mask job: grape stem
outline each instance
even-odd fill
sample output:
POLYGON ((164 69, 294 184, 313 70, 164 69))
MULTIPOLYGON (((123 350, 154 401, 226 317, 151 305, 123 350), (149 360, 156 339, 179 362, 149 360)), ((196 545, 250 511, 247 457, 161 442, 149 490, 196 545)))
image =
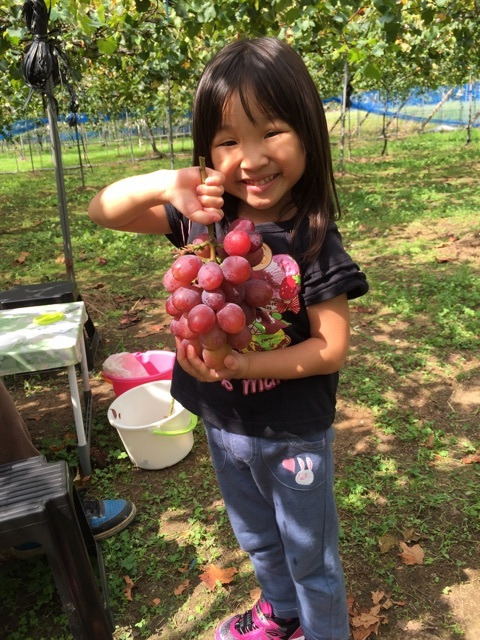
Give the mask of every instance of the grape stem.
MULTIPOLYGON (((210 248, 210 256, 209 261, 216 261, 216 244, 215 227, 214 223, 207 225, 209 239, 208 243, 210 248)), ((202 183, 205 183, 206 177, 207 177, 206 172, 205 157, 199 155, 200 172, 202 183)))

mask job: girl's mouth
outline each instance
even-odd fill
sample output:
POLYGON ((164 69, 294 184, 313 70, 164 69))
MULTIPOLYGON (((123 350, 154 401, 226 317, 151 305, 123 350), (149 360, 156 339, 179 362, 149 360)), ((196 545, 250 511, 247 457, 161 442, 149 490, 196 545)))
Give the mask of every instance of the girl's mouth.
POLYGON ((259 187, 263 186, 273 181, 279 174, 275 174, 268 176, 259 180, 252 180, 246 179, 242 181, 248 186, 259 187))

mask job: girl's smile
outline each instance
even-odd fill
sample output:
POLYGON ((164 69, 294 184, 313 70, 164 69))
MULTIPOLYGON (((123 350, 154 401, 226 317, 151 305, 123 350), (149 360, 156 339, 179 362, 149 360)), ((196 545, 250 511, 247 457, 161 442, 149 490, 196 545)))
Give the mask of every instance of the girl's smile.
POLYGON ((288 211, 292 204, 291 197, 291 190, 305 171, 305 154, 299 137, 289 124, 281 120, 268 118, 253 100, 249 106, 252 119, 246 113, 238 93, 234 93, 225 106, 223 121, 220 129, 214 137, 212 148, 212 157, 214 168, 225 175, 225 191, 236 197, 240 200, 238 215, 250 218, 257 222, 276 221, 281 214, 293 215, 294 210, 288 211))

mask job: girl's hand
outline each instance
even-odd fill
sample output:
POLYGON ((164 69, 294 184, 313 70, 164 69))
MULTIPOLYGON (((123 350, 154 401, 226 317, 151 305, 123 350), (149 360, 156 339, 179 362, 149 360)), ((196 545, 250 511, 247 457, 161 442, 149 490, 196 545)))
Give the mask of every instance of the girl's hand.
POLYGON ((177 350, 176 354, 177 360, 182 368, 188 373, 202 382, 217 382, 226 379, 237 379, 248 378, 249 360, 247 355, 234 351, 225 357, 222 369, 210 369, 196 353, 194 347, 191 345, 184 346, 181 339, 176 337, 176 346, 177 350))
POLYGON ((223 216, 222 208, 224 203, 223 198, 224 189, 223 185, 225 178, 223 174, 207 167, 207 179, 203 185, 202 183, 199 167, 191 167, 171 172, 171 183, 165 188, 165 201, 169 202, 191 220, 200 224, 207 225, 219 221, 223 216))

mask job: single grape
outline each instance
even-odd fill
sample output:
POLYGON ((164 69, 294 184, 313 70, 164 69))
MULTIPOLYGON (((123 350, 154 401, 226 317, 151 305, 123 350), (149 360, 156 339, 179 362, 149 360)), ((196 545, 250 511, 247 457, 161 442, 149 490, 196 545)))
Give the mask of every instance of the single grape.
POLYGON ((182 312, 176 307, 175 306, 172 299, 172 295, 166 300, 165 305, 165 309, 167 313, 171 316, 175 317, 179 317, 180 316, 182 312))
POLYGON ((182 346, 186 349, 190 344, 194 347, 196 355, 201 358, 202 356, 202 347, 198 338, 193 338, 195 339, 182 339, 182 346))
POLYGON ((251 266, 245 258, 241 256, 228 256, 221 265, 224 276, 227 281, 232 284, 241 284, 247 281, 251 274, 251 266))
POLYGON ((215 324, 216 317, 215 316, 215 312, 209 307, 203 304, 198 304, 189 311, 188 316, 188 325, 190 329, 198 334, 204 334, 211 330, 215 324))
POLYGON ((252 233, 255 229, 255 224, 250 219, 246 218, 238 218, 232 222, 229 226, 229 231, 236 229, 240 229, 248 233, 252 233))
POLYGON ((176 290, 171 296, 173 305, 182 312, 188 312, 195 306, 201 303, 201 291, 198 287, 191 285, 187 286, 183 286, 176 290))
POLYGON ((178 337, 186 339, 191 340, 198 338, 198 334, 190 329, 188 325, 187 314, 183 314, 178 320, 174 318, 171 322, 171 327, 172 333, 178 337))
POLYGON ((217 350, 213 350, 203 349, 202 354, 202 358, 208 368, 217 370, 224 367, 224 361, 225 357, 231 353, 232 348, 229 344, 225 343, 221 348, 217 350))
POLYGON ((251 247, 250 251, 253 252, 257 250, 261 247, 262 247, 263 241, 262 236, 259 232, 254 232, 249 234, 249 238, 251 243, 251 247))
POLYGON ((216 315, 219 326, 227 333, 232 334, 240 332, 246 324, 246 319, 245 314, 239 306, 233 303, 227 303, 216 315))
POLYGON ((171 266, 171 271, 174 277, 179 281, 185 284, 190 284, 197 276, 199 270, 203 263, 199 256, 187 254, 178 257, 171 266))
POLYGON ((226 301, 231 302, 238 304, 244 300, 245 295, 244 284, 234 285, 230 283, 225 280, 222 284, 221 289, 224 292, 226 301))
POLYGON ((244 301, 243 301, 239 303, 240 308, 242 309, 245 315, 246 319, 246 325, 249 326, 255 321, 257 313, 256 308, 248 304, 244 301))
POLYGON ((227 340, 227 336, 226 332, 222 330, 216 321, 214 325, 210 331, 203 333, 199 336, 199 342, 202 347, 209 350, 216 350, 220 348, 227 340))
POLYGON ((222 289, 218 288, 210 291, 202 291, 201 298, 202 302, 211 308, 215 311, 220 310, 224 305, 226 301, 226 295, 222 289))
POLYGON ((228 344, 235 350, 241 350, 246 348, 250 343, 252 335, 250 329, 246 326, 238 333, 228 335, 227 340, 228 344))
POLYGON ((179 318, 173 317, 170 323, 170 330, 173 335, 177 337, 181 337, 180 334, 180 323, 179 318))
POLYGON ((165 274, 163 278, 163 285, 169 293, 173 293, 177 289, 184 285, 174 277, 170 268, 165 274))
POLYGON ((244 256, 251 266, 252 267, 254 267, 261 263, 262 259, 263 261, 264 253, 263 246, 256 250, 257 251, 250 252, 244 256))
POLYGON ((207 291, 219 288, 224 279, 222 268, 215 262, 210 261, 203 264, 199 270, 197 276, 198 285, 207 291))
POLYGON ((225 237, 223 243, 223 247, 227 254, 231 256, 244 256, 251 250, 251 241, 248 233, 239 229, 235 229, 228 232, 225 237))
POLYGON ((265 307, 271 300, 273 293, 272 287, 264 280, 249 280, 244 283, 245 293, 245 302, 254 307, 265 307))

